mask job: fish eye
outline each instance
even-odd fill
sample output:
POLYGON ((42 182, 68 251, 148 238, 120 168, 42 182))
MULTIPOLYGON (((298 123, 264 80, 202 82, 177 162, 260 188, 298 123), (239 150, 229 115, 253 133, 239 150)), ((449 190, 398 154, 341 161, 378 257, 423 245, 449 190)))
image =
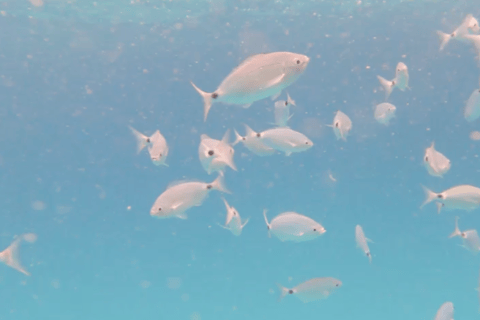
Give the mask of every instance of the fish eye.
POLYGON ((261 136, 260 133, 256 133, 258 134, 255 136, 260 137, 261 136))
POLYGON ((211 189, 213 187, 211 185, 207 185, 207 189, 211 189))
POLYGON ((160 153, 159 156, 160 157, 164 156, 160 153))
POLYGON ((367 252, 366 255, 368 258, 370 256, 370 252, 367 252))
POLYGON ((230 153, 233 153, 235 151, 232 149, 230 149, 230 153))
POLYGON ((288 104, 288 101, 285 101, 285 106, 289 105, 288 104))
POLYGON ((308 145, 309 143, 310 142, 306 141, 305 144, 308 145))
POLYGON ((314 228, 313 231, 316 232, 317 230, 318 229, 314 228))
POLYGON ((338 285, 340 284, 336 284, 336 287, 340 286, 338 285))
POLYGON ((443 199, 443 195, 442 194, 438 194, 437 198, 442 199, 443 199))
POLYGON ((163 209, 159 208, 158 207, 158 211, 161 211, 163 209))
POLYGON ((214 99, 217 99, 218 98, 218 94, 217 93, 213 93, 211 97, 214 99))
POLYGON ((466 235, 464 231, 463 233, 462 231, 461 236, 465 238, 466 235))
POLYGON ((290 289, 288 292, 289 294, 293 294, 294 293, 293 290, 290 289))
POLYGON ((335 124, 335 127, 339 128, 337 127, 339 127, 339 123, 337 121, 335 124))
POLYGON ((426 162, 428 162, 428 156, 426 156, 425 159, 426 162))
POLYGON ((150 138, 147 138, 146 141, 148 143, 150 143, 150 138))
POLYGON ((208 153, 209 156, 213 156, 214 155, 214 151, 213 150, 209 150, 208 153))
POLYGON ((296 61, 297 65, 300 64, 300 60, 298 60, 296 61))
POLYGON ((247 139, 245 137, 241 137, 243 138, 241 139, 245 141, 247 139))

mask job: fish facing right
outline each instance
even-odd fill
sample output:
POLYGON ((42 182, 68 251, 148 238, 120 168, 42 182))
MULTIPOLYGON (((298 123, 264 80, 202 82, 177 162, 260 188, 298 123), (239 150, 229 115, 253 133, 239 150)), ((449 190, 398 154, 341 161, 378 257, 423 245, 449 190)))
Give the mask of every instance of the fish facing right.
POLYGON ((276 97, 280 92, 298 79, 304 72, 311 58, 301 54, 289 52, 274 52, 254 55, 246 59, 225 78, 215 91, 211 93, 205 92, 200 89, 192 82, 190 83, 201 96, 204 102, 204 121, 206 121, 209 111, 213 103, 222 102, 228 104, 242 105, 247 108, 254 102, 269 97, 276 97))

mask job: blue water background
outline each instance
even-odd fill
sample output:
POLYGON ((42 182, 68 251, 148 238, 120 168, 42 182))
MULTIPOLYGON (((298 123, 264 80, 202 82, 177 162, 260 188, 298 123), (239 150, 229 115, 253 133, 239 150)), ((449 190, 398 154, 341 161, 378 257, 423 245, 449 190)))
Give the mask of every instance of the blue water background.
POLYGON ((424 198, 421 183, 438 192, 458 184, 479 184, 478 142, 469 140, 469 132, 479 129, 478 122, 468 124, 462 116, 463 105, 480 80, 473 47, 453 40, 441 54, 436 30, 452 31, 468 12, 480 18, 480 8, 472 1, 407 2, 359 6, 309 2, 287 3, 250 2, 228 3, 183 2, 183 10, 176 15, 166 9, 150 10, 152 4, 143 3, 146 20, 139 13, 115 19, 105 10, 87 15, 80 5, 72 12, 59 9, 59 2, 52 1, 40 9, 8 2, 2 9, 7 15, 0 17, 0 171, 0 245, 6 248, 16 234, 35 232, 39 241, 21 246, 21 260, 32 274, 31 278, 0 265, 0 319, 232 319, 357 319, 432 319, 442 302, 453 301, 458 319, 478 319, 478 257, 459 247, 460 239, 447 239, 454 226, 454 215, 459 214, 461 229, 480 228, 478 213, 444 212, 437 216, 434 204, 418 209, 424 198), (298 102, 290 126, 308 135, 316 145, 311 150, 290 156, 256 157, 239 144, 234 150, 238 173, 227 169, 225 182, 233 194, 224 196, 250 222, 238 238, 215 224, 224 222, 225 210, 219 193, 213 191, 203 206, 190 210, 188 220, 154 220, 148 212, 156 197, 173 181, 188 179, 214 181, 200 166, 197 151, 201 133, 220 139, 228 128, 244 133, 242 122, 259 132, 269 128, 273 118, 273 102, 267 99, 254 103, 250 109, 214 104, 205 124, 201 99, 188 82, 192 79, 201 89, 211 92, 240 61, 254 53, 284 50, 306 54, 312 58, 304 75, 286 91, 298 102), (284 211, 296 211, 322 222, 328 232, 314 241, 296 244, 270 239, 261 213, 266 207, 270 219, 284 211), (397 116, 387 128, 373 120, 373 107, 384 100, 375 75, 393 79, 395 65, 401 60, 409 66, 411 92, 394 91, 389 101, 397 106, 397 116), (311 278, 332 276, 341 280, 344 285, 326 300, 305 304, 291 296, 279 303, 276 283, 291 287, 311 278), (138 155, 128 124, 149 135, 159 128, 170 144, 169 167, 154 167, 145 151, 138 155), (452 170, 442 179, 429 176, 422 164, 423 152, 432 143, 452 160, 452 170), (328 125, 338 108, 350 116, 354 126, 347 142, 337 141, 328 125), (359 223, 372 242, 373 264, 355 247, 354 228, 359 223), (43 201, 45 210, 34 210, 32 203, 43 201), (181 284, 179 288, 168 288, 171 281, 181 284), (191 5, 190 18, 184 18, 191 5))

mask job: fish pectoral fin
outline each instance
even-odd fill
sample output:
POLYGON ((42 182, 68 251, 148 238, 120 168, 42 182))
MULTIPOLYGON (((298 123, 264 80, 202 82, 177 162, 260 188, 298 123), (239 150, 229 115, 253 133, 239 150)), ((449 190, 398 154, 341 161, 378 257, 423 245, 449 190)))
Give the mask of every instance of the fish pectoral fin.
POLYGON ((275 100, 281 95, 281 91, 279 91, 279 92, 271 96, 271 100, 275 100))
POLYGON ((231 229, 227 227, 218 223, 217 224, 217 225, 224 229, 229 230, 231 229))
POLYGON ((175 210, 179 208, 182 204, 182 202, 178 202, 180 203, 174 203, 171 207, 172 210, 175 210))
POLYGON ((247 109, 253 104, 251 103, 247 104, 242 105, 242 108, 247 109))
POLYGON ((325 297, 328 297, 330 294, 330 292, 328 291, 324 291, 323 293, 325 297))
POLYGON ((182 212, 183 213, 180 213, 174 216, 180 219, 185 220, 187 219, 187 217, 186 213, 182 212))
POLYGON ((265 87, 267 88, 275 86, 282 82, 285 76, 285 73, 282 73, 282 74, 272 79, 267 83, 265 87))

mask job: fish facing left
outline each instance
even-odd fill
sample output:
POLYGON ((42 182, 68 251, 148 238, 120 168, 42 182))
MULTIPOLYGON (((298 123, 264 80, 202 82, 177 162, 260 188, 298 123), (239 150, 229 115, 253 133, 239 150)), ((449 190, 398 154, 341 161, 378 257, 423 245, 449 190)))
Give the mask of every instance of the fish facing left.
POLYGON ((168 154, 169 148, 166 140, 159 130, 157 130, 149 137, 141 133, 132 127, 130 125, 129 128, 134 136, 136 140, 137 144, 137 153, 139 153, 146 147, 147 147, 152 163, 158 166, 162 165, 167 166, 166 161, 168 154))
POLYGON ((276 97, 280 92, 298 79, 305 70, 311 58, 301 54, 289 52, 274 52, 254 55, 246 59, 229 74, 222 82, 215 91, 211 93, 205 92, 200 89, 191 81, 191 84, 203 99, 204 105, 204 121, 206 121, 209 111, 213 103, 222 102, 228 104, 242 105, 247 108, 254 102, 269 97, 276 97))
POLYGON ((306 303, 317 300, 324 299, 328 298, 334 291, 342 286, 342 282, 337 279, 329 277, 324 278, 314 278, 306 281, 300 284, 295 287, 290 289, 284 287, 277 283, 277 285, 281 292, 279 300, 282 300, 285 296, 290 295, 294 295, 303 302, 306 303))

